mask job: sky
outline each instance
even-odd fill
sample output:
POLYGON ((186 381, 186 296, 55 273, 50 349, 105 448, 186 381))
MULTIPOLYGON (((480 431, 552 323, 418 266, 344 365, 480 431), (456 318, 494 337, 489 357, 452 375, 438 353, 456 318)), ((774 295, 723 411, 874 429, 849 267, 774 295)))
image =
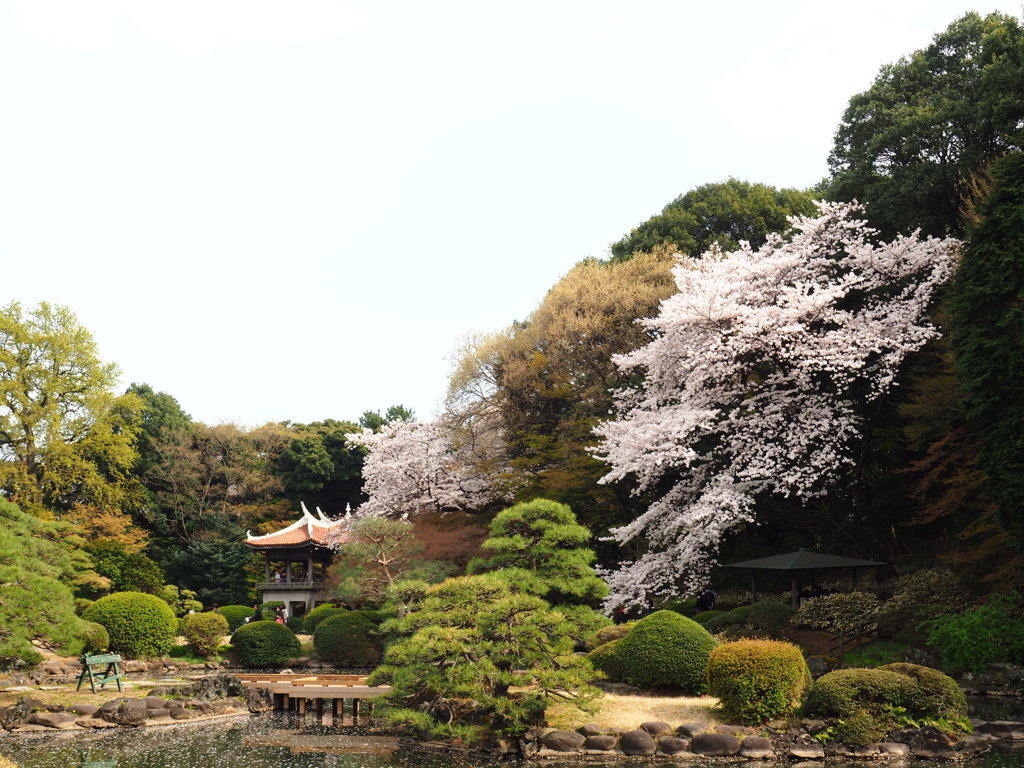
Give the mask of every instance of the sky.
POLYGON ((880 67, 920 48, 967 11, 1021 14, 1021 3, 866 0, 856 4, 801 0, 694 2, 687 1, 347 2, 340 0, 148 0, 0 0, 0 305, 67 304, 93 334, 103 359, 120 365, 123 385, 141 381, 170 394, 198 421, 254 426, 270 421, 356 420, 362 412, 401 403, 428 419, 440 409, 456 344, 465 334, 498 330, 526 317, 558 279, 582 258, 608 256, 608 246, 689 188, 734 177, 781 187, 807 188, 825 177, 832 137, 850 97, 869 88, 880 67))

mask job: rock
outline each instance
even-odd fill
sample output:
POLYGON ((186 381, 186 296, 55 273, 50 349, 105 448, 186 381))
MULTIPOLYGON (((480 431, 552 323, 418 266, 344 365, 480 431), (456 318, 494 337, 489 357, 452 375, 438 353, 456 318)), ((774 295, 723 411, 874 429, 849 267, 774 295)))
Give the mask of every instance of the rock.
POLYGON ((78 715, 64 712, 58 713, 41 712, 30 715, 25 724, 34 725, 41 725, 49 728, 66 729, 75 728, 78 715))
POLYGON ((651 721, 640 724, 640 728, 655 738, 668 735, 672 733, 672 727, 667 723, 660 721, 651 721))
POLYGON ((148 663, 143 661, 130 660, 122 662, 121 669, 122 667, 123 672, 131 673, 148 671, 148 663))
POLYGON ((741 745, 739 740, 731 734, 717 733, 700 733, 693 738, 690 744, 690 751, 696 754, 708 756, 731 756, 738 753, 741 745))
POLYGON ((602 729, 595 724, 585 724, 577 729, 576 732, 586 737, 596 736, 601 734, 602 729))
POLYGON ((162 671, 164 668, 164 661, 151 661, 147 663, 147 669, 150 671, 162 671))
POLYGON ((826 755, 822 744, 816 741, 805 743, 795 743, 789 746, 788 755, 790 758, 803 759, 811 759, 822 758, 826 755))
POLYGON ((518 739, 518 746, 520 755, 525 759, 534 755, 538 752, 538 747, 535 741, 523 739, 518 739))
POLYGON ((967 734, 960 738, 954 745, 954 749, 962 756, 971 756, 984 751, 991 747, 991 741, 990 737, 983 735, 967 734))
POLYGON ((807 665, 812 677, 816 679, 821 676, 833 670, 834 666, 829 660, 824 657, 818 656, 809 656, 806 660, 807 665))
POLYGON ((150 719, 165 718, 170 717, 171 710, 167 708, 156 708, 150 709, 148 711, 150 719))
POLYGON ((628 731, 620 736, 618 747, 625 755, 632 756, 650 756, 655 753, 657 746, 650 734, 643 730, 634 730, 628 731))
POLYGON ((121 725, 138 725, 148 720, 148 708, 144 700, 133 698, 122 698, 108 701, 99 708, 98 713, 102 719, 121 725))
POLYGON ((192 670, 204 670, 207 668, 205 662, 201 663, 194 663, 190 664, 189 669, 192 670))
POLYGON ((245 704, 249 712, 254 713, 259 713, 273 710, 274 705, 273 694, 271 690, 266 688, 245 688, 244 695, 245 704))
POLYGON ((991 722, 983 722, 974 727, 977 734, 990 736, 997 739, 1010 740, 1019 740, 1024 739, 1024 723, 1012 721, 995 721, 991 722))
POLYGON ((39 700, 28 697, 23 697, 16 702, 8 707, 0 708, 0 727, 10 730, 17 726, 22 725, 34 711, 44 709, 43 703, 39 700))
POLYGON ((715 726, 714 732, 738 736, 752 735, 757 732, 752 728, 741 726, 737 726, 720 724, 715 726))
POLYGON ((68 709, 68 711, 84 716, 91 716, 100 709, 95 705, 86 703, 72 705, 68 709))
POLYGON ((933 726, 925 726, 919 729, 904 729, 892 735, 892 740, 908 744, 913 754, 918 757, 927 758, 934 758, 949 752, 952 747, 952 740, 939 729, 933 726))
POLYGON ((667 755, 674 755, 689 751, 689 740, 673 736, 665 736, 659 738, 657 746, 659 751, 667 755))
POLYGON ((882 756, 908 756, 910 753, 910 748, 907 744, 891 742, 883 742, 875 745, 882 756))
POLYGON ((278 674, 295 674, 293 670, 289 668, 286 668, 281 670, 278 674))
POLYGON ((146 704, 149 709, 161 709, 166 708, 167 702, 166 700, 158 696, 151 696, 147 696, 142 699, 146 704))
POLYGON ((119 727, 115 724, 101 719, 88 716, 78 717, 76 721, 77 725, 82 728, 114 728, 119 727))
POLYGON ((879 754, 880 750, 877 744, 869 744, 864 746, 854 747, 847 747, 847 755, 851 757, 871 757, 879 754))
POLYGON ((587 738, 579 733, 566 731, 561 731, 555 730, 543 735, 540 740, 542 744, 545 748, 560 752, 572 752, 582 747, 587 738))
POLYGON ((190 720, 200 716, 200 714, 197 710, 180 708, 170 710, 170 716, 175 720, 190 720))
POLYGON ((183 661, 179 661, 174 663, 174 668, 181 670, 187 670, 191 668, 191 663, 183 661))
POLYGON ((299 667, 307 667, 312 658, 303 656, 295 659, 291 661, 292 666, 299 667))
POLYGON ((762 759, 773 756, 774 752, 772 744, 769 739, 759 736, 752 735, 743 739, 740 746, 739 755, 749 759, 762 759))
POLYGON ((587 737, 583 745, 583 749, 592 750, 609 751, 614 749, 618 743, 618 737, 611 735, 593 735, 587 737))
POLYGON ((675 731, 675 734, 686 738, 693 738, 699 734, 709 732, 709 726, 704 723, 688 723, 679 726, 675 731))

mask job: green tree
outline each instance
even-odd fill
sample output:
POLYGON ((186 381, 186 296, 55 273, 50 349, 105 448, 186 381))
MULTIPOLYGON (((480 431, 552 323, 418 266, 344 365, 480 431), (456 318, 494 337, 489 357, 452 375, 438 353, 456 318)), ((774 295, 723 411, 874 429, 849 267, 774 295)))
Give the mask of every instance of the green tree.
POLYGON ((69 308, 43 302, 26 313, 17 301, 0 309, 0 490, 32 514, 45 516, 72 508, 76 504, 94 505, 107 511, 137 504, 143 492, 133 472, 136 461, 136 418, 142 403, 132 394, 117 397, 111 392, 119 373, 116 365, 102 362, 92 337, 69 308))
POLYGON ((565 603, 595 606, 608 594, 608 587, 595 573, 593 567, 596 556, 588 546, 592 536, 587 528, 578 524, 569 506, 544 499, 537 499, 516 505, 499 513, 491 524, 490 537, 481 545, 492 554, 489 558, 480 558, 470 563, 469 572, 493 571, 498 576, 518 585, 520 589, 536 594, 555 604, 565 603))
POLYGON ((93 559, 97 573, 110 580, 109 590, 113 592, 132 591, 159 595, 164 585, 164 575, 162 569, 150 558, 140 552, 130 552, 122 545, 112 540, 89 542, 84 549, 93 559))
POLYGON ((661 213, 641 224, 620 240, 609 246, 614 260, 630 259, 635 252, 650 252, 663 245, 690 256, 700 256, 716 242, 725 250, 735 250, 742 239, 748 241, 755 249, 763 245, 769 234, 785 230, 788 226, 787 215, 814 215, 811 193, 792 189, 779 189, 769 186, 730 178, 727 182, 705 184, 681 195, 664 207, 661 213))
POLYGON ((427 589, 423 598, 398 622, 400 631, 408 636, 389 645, 384 663, 369 679, 371 685, 386 683, 394 687, 392 698, 404 707, 416 708, 436 725, 473 721, 513 736, 542 723, 547 704, 552 699, 568 700, 585 709, 598 692, 587 684, 591 672, 585 661, 573 654, 572 629, 560 612, 551 609, 538 597, 517 592, 509 582, 490 574, 451 579, 427 589))
POLYGON ((415 416, 414 411, 402 405, 394 405, 389 407, 383 416, 377 411, 366 411, 359 417, 359 427, 362 428, 377 431, 383 426, 397 420, 409 423, 415 421, 415 416))
POLYGON ((981 437, 980 464, 987 477, 988 495, 996 504, 996 517, 1018 553, 1024 553, 1024 374, 1024 350, 1021 345, 1024 326, 1021 301, 1024 296, 1024 153, 1016 153, 1000 161, 994 168, 995 188, 979 209, 981 221, 970 234, 949 302, 954 357, 968 422, 981 437))
POLYGON ((32 641, 41 641, 65 653, 76 654, 81 650, 80 637, 84 632, 83 622, 75 616, 73 595, 70 586, 79 582, 88 565, 77 546, 83 543, 75 534, 74 527, 62 522, 40 520, 7 501, 0 498, 0 660, 21 659, 27 662, 37 662, 41 657, 31 645, 32 641))
POLYGON ((887 238, 921 227, 926 234, 963 234, 963 212, 969 208, 987 164, 1012 148, 1012 136, 1019 131, 1024 114, 1024 34, 1017 19, 997 12, 983 18, 972 11, 950 25, 926 48, 881 69, 870 90, 852 97, 837 132, 829 161, 831 176, 828 193, 833 200, 866 202, 872 223, 887 238))
POLYGON ((296 436, 280 457, 278 465, 286 496, 296 508, 301 500, 312 508, 320 507, 328 514, 339 514, 348 507, 357 508, 366 498, 362 491, 362 467, 365 450, 348 442, 345 435, 360 431, 355 424, 328 419, 322 422, 289 425, 296 436))

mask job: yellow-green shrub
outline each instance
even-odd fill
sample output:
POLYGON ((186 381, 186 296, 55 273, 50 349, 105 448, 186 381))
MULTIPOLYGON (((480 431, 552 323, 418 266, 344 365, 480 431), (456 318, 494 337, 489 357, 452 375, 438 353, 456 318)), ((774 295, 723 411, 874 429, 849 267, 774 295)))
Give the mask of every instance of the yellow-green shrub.
POLYGON ((83 619, 102 625, 108 631, 110 651, 134 659, 161 656, 171 648, 178 629, 178 622, 167 603, 155 596, 136 592, 120 592, 103 597, 92 604, 82 615, 83 619))
POLYGON ((221 643, 223 638, 229 631, 228 621, 221 614, 209 612, 186 615, 183 619, 183 635, 191 648, 195 650, 197 654, 206 658, 213 657, 221 643))
POLYGON ((710 652, 707 669, 708 692, 719 699, 723 711, 730 720, 752 725, 787 716, 799 707, 811 682, 811 676, 799 648, 791 643, 777 641, 748 639, 719 645, 710 652))
POLYGON ((622 639, 616 640, 612 640, 599 646, 590 652, 587 657, 594 668, 605 673, 610 680, 619 681, 622 679, 622 669, 616 658, 616 649, 622 639))
POLYGON ((694 694, 703 693, 706 687, 706 670, 709 653, 716 643, 710 633, 696 622, 671 611, 662 610, 645 617, 615 646, 615 654, 624 681, 638 686, 650 688, 673 687, 694 694))

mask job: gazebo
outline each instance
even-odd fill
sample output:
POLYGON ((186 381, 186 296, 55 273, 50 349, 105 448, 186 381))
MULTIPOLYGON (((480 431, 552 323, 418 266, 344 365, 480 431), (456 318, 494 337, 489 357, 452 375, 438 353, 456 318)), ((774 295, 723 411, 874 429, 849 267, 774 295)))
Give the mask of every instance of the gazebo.
POLYGON ((294 523, 278 531, 260 536, 254 536, 248 531, 244 545, 262 553, 265 560, 266 582, 254 586, 263 593, 262 602, 277 600, 284 602, 289 615, 295 615, 295 608, 301 604, 306 612, 328 600, 323 576, 315 573, 315 565, 325 568, 330 564, 334 551, 331 545, 346 542, 349 537, 344 520, 332 521, 317 508, 316 517, 301 503, 302 516, 294 523), (278 572, 272 579, 271 560, 284 561, 283 573, 278 572))
POLYGON ((888 565, 882 562, 844 557, 813 552, 802 548, 795 552, 729 564, 723 566, 729 568, 746 569, 750 570, 752 599, 756 603, 756 575, 758 571, 788 571, 791 575, 791 584, 792 606, 795 611, 799 606, 799 583, 802 577, 809 576, 809 583, 814 584, 817 572, 844 569, 851 569, 853 586, 856 590, 858 569, 875 568, 888 565))

